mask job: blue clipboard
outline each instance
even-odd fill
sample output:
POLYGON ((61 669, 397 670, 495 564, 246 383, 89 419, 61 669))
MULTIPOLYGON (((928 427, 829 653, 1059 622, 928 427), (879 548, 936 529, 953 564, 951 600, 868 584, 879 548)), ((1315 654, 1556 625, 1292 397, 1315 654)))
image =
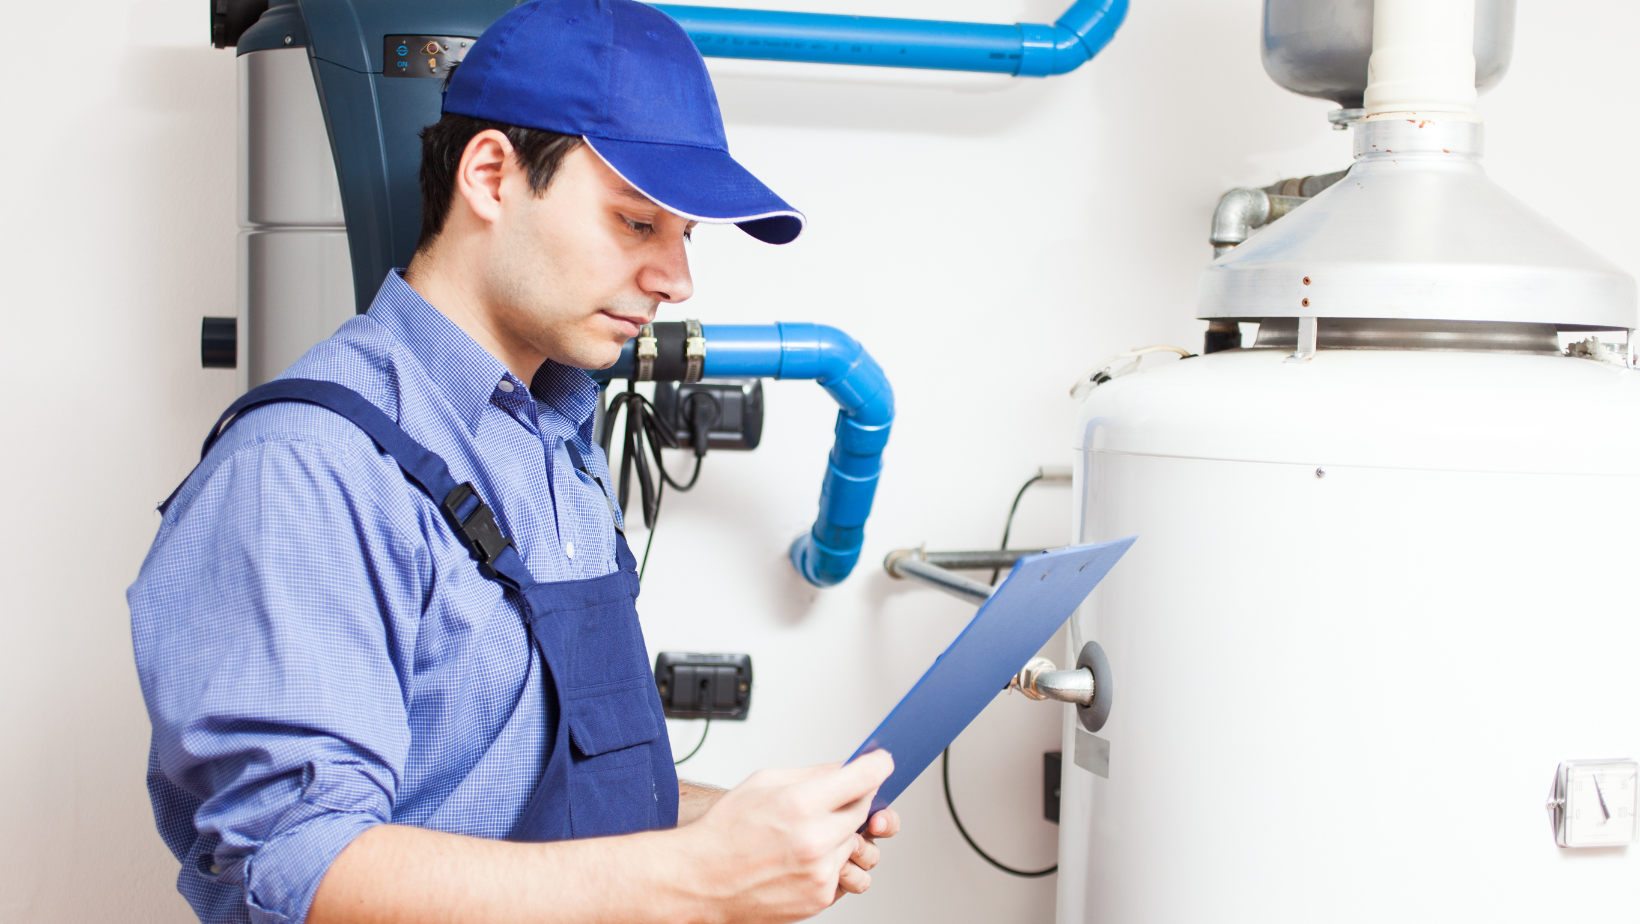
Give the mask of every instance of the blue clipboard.
POLYGON ((1137 539, 1129 537, 1104 543, 1069 547, 1022 558, 964 629, 848 760, 876 750, 888 750, 894 758, 895 770, 878 791, 871 808, 872 814, 892 803, 991 702, 1018 672, 1051 638, 1137 539))

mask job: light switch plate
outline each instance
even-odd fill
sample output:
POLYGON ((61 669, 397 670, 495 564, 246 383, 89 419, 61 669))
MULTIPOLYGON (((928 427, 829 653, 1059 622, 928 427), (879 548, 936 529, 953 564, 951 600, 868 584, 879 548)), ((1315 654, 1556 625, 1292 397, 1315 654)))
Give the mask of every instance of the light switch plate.
POLYGON ((1558 846, 1570 848, 1625 847, 1635 839, 1637 806, 1640 801, 1640 765, 1633 759, 1606 760, 1573 760, 1560 763, 1548 805, 1558 846))

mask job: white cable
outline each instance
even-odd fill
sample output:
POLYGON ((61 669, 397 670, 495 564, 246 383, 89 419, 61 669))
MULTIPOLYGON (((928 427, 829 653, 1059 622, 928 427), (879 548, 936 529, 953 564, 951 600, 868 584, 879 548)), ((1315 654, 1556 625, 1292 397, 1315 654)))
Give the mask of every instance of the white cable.
POLYGON ((1073 385, 1069 395, 1074 399, 1080 399, 1099 384, 1106 380, 1130 373, 1136 369, 1140 358, 1144 355, 1161 352, 1171 352, 1185 358, 1195 355, 1187 349, 1169 345, 1153 345, 1126 351, 1118 354, 1088 369, 1073 385), (1128 366, 1119 371, 1112 370, 1114 364, 1125 359, 1134 360, 1128 366), (1105 378, 1099 378, 1101 373, 1105 373, 1105 378))

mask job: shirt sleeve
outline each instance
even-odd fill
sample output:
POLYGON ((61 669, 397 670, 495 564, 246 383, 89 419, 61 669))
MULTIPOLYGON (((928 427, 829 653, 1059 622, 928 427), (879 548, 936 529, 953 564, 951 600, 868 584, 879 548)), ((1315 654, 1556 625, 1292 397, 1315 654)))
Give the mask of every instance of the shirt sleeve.
POLYGON ((354 441, 270 440, 243 444, 208 472, 196 473, 179 508, 172 508, 129 596, 138 669, 154 730, 154 772, 199 802, 192 819, 199 838, 182 872, 243 890, 249 919, 258 922, 301 922, 331 861, 361 832, 390 820, 410 745, 407 698, 418 620, 430 573, 425 544, 408 540, 419 532, 419 514, 399 472, 362 437, 354 441))

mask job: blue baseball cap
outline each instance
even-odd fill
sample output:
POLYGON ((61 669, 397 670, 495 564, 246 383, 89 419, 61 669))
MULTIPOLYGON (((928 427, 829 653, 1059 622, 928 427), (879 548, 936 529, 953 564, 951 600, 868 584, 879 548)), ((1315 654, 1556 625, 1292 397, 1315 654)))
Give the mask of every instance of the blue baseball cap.
POLYGON ((449 80, 442 111, 518 126, 581 136, 597 155, 629 184, 672 213, 701 222, 734 223, 754 237, 778 245, 796 239, 806 219, 730 156, 718 104, 703 58, 680 25, 661 11, 633 0, 536 0, 511 9, 481 35, 449 80))

